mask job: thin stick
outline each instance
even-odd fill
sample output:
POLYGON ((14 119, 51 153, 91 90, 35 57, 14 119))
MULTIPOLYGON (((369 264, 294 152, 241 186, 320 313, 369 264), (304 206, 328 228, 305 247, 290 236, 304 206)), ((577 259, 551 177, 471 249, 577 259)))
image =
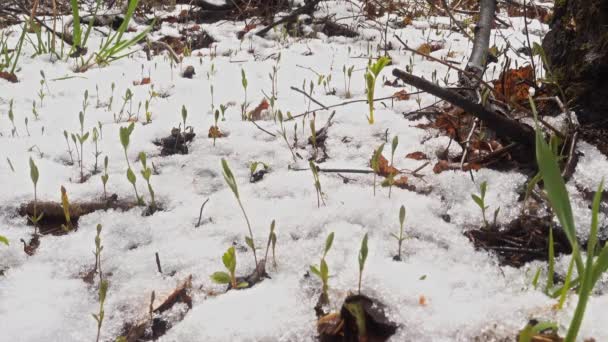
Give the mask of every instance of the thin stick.
POLYGON ((157 251, 155 254, 156 263, 158 272, 162 274, 162 271, 159 255, 157 251))
POLYGON ((300 89, 297 88, 293 86, 292 86, 289 88, 300 93, 304 95, 313 102, 322 107, 322 109, 326 110, 329 108, 315 99, 310 95, 300 89))
POLYGON ((196 223, 195 228, 198 228, 201 224, 203 210, 205 206, 209 200, 209 198, 205 200, 200 209, 199 218, 197 224, 196 223))

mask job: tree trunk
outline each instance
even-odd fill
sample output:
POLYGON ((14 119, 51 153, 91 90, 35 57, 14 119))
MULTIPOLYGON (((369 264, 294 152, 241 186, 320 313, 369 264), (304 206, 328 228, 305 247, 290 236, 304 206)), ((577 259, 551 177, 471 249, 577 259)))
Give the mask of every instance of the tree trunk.
POLYGON ((567 101, 571 102, 571 108, 577 111, 579 119, 582 123, 589 123, 608 120, 608 0, 555 0, 555 8, 550 30, 545 37, 542 44, 549 61, 550 68, 558 83, 564 91, 567 101))

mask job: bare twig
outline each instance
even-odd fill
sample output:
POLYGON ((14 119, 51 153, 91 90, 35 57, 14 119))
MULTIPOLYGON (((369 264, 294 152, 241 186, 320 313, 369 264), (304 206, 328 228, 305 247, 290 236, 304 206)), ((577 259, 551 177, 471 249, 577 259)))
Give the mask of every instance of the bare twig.
POLYGON ((209 200, 209 198, 205 200, 200 209, 199 218, 197 224, 196 223, 195 228, 198 228, 201 224, 203 210, 205 206, 209 200))

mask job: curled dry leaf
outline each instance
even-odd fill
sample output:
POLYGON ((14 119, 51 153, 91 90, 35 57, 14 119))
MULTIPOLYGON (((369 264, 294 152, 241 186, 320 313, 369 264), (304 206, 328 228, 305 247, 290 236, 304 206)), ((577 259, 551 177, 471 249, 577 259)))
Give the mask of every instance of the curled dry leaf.
POLYGON ((224 134, 220 131, 218 127, 214 126, 212 126, 209 128, 208 137, 211 138, 220 138, 224 136, 224 134))
MULTIPOLYGON (((399 173, 399 170, 392 166, 390 166, 388 161, 384 156, 380 155, 378 161, 379 166, 378 175, 386 177, 390 175, 394 175, 399 173)), ((371 164, 371 159, 370 161, 370 166, 371 164)))
POLYGON ((415 151, 417 152, 414 152, 407 154, 405 158, 417 160, 427 160, 429 159, 427 155, 424 153, 419 151, 415 151))
POLYGON ((410 99, 410 95, 404 90, 401 90, 393 94, 394 98, 399 101, 405 101, 410 99))
POLYGON ((151 79, 150 77, 146 77, 144 78, 143 78, 139 81, 133 81, 133 85, 135 86, 151 84, 151 79))
POLYGON ((524 101, 528 101, 529 91, 529 84, 525 81, 532 82, 534 75, 532 67, 529 65, 515 69, 510 69, 500 75, 499 79, 493 82, 496 91, 504 95, 509 100, 519 102, 524 101))
POLYGON ((249 113, 250 120, 254 121, 261 120, 263 111, 268 109, 269 108, 269 104, 267 100, 263 99, 260 103, 254 110, 249 113))
POLYGON ((1 71, 3 72, 0 72, 0 79, 4 79, 12 83, 16 83, 18 82, 18 78, 17 77, 14 73, 10 73, 5 71, 1 71))

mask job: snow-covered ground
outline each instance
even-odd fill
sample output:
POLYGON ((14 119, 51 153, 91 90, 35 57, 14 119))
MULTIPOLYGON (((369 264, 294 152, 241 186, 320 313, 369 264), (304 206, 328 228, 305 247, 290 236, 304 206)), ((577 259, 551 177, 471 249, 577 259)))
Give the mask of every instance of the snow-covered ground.
MULTIPOLYGON (((240 69, 248 75, 248 98, 252 110, 272 90, 269 75, 280 52, 276 108, 296 114, 307 110, 308 99, 289 88, 318 80, 313 71, 331 76, 337 95, 328 95, 316 85, 313 96, 326 106, 344 101, 343 66, 355 66, 351 89, 354 99, 365 99, 363 74, 371 50, 375 56, 382 32, 361 21, 360 38, 327 37, 319 33, 316 38, 285 38, 272 30, 265 39, 249 32, 242 42, 235 37, 245 23, 223 22, 199 26, 218 41, 212 49, 199 50, 172 67, 167 56, 157 56, 148 62, 143 52, 82 74, 73 74, 74 61, 51 61, 48 56, 29 58, 32 48, 26 42, 18 73, 21 82, 12 84, 0 79, 0 185, 0 232, 12 242, 0 249, 0 327, 0 335, 4 341, 90 341, 95 339, 98 283, 88 285, 80 278, 94 266, 95 225, 102 224, 102 264, 109 283, 101 340, 111 340, 121 333, 123 325, 147 316, 150 294, 155 291, 158 304, 189 276, 193 275, 193 309, 158 341, 315 341, 316 323, 314 308, 321 284, 315 279, 304 276, 310 265, 318 263, 327 234, 336 232, 332 250, 328 253, 330 300, 335 310, 349 291, 356 291, 358 274, 357 257, 362 237, 368 232, 370 253, 363 277, 362 292, 383 301, 399 328, 391 341, 470 341, 511 340, 530 318, 557 320, 563 330, 568 326, 577 298, 572 293, 562 311, 554 312, 554 301, 530 284, 537 268, 546 265, 537 261, 520 268, 501 267, 494 256, 476 249, 461 232, 482 222, 479 209, 470 198, 482 181, 488 180, 487 202, 491 209, 501 206, 499 222, 509 222, 521 210, 516 191, 527 179, 520 173, 483 169, 474 173, 474 183, 468 172, 450 171, 434 174, 431 165, 422 170, 421 184, 433 189, 429 195, 399 189, 377 188, 373 197, 372 175, 341 174, 351 179, 347 184, 335 173, 319 174, 327 206, 318 207, 311 171, 293 171, 309 166, 305 159, 295 165, 287 145, 278 134, 275 138, 241 119, 239 107, 244 98, 240 69), (60 201, 60 186, 65 186, 72 202, 96 200, 104 196, 100 173, 80 184, 78 166, 69 166, 63 131, 79 133, 83 94, 88 89, 90 103, 84 121, 85 131, 102 123, 101 158, 109 156, 108 192, 133 200, 133 190, 126 177, 127 165, 119 138, 119 129, 129 123, 113 121, 128 87, 133 93, 133 112, 141 100, 142 106, 127 155, 137 175, 138 194, 150 199, 136 157, 143 150, 159 172, 150 179, 163 210, 145 218, 140 207, 127 211, 98 211, 80 218, 78 230, 63 236, 44 236, 36 253, 28 257, 18 239, 28 239, 33 229, 15 212, 19 205, 33 199, 28 160, 33 157, 39 169, 38 199, 60 201), (276 220, 278 266, 266 280, 249 289, 212 295, 225 287, 213 284, 208 276, 223 269, 221 256, 231 244, 237 243, 237 275, 249 274, 254 266, 245 242, 247 227, 234 196, 222 177, 220 159, 225 158, 232 167, 258 246, 265 246, 271 220, 276 220), (181 105, 188 109, 187 123, 198 133, 187 154, 163 157, 152 141, 165 136, 181 123, 181 105), (218 127, 229 135, 214 142, 206 136, 212 122, 210 85, 214 86, 214 105, 233 103, 218 127), (394 262, 397 243, 390 234, 399 232, 398 211, 403 204, 407 212, 403 262, 394 262), (155 91, 171 95, 151 100, 152 123, 145 125, 144 105, 152 85, 132 85, 144 77, 150 77, 155 91), (249 183, 249 164, 255 160, 269 164, 270 172, 259 183, 249 183), (42 69, 49 81, 42 107, 38 97, 42 69), (7 113, 12 98, 18 136, 13 137, 7 113), (179 71, 191 64, 197 71, 193 79, 182 78, 179 71), (201 227, 195 228, 200 206, 208 198, 201 227), (115 86, 112 111, 106 110, 113 82, 115 86), (159 252, 164 274, 158 273, 154 253, 159 252), (39 121, 31 115, 34 99, 38 104, 39 121), (440 217, 449 213, 450 224, 440 217), (23 120, 29 117, 28 134, 23 120)), ((449 139, 415 127, 420 122, 404 121, 402 114, 437 101, 431 95, 422 94, 405 101, 377 103, 375 125, 366 123, 367 103, 361 102, 337 108, 326 145, 329 157, 322 168, 367 169, 373 150, 387 138, 400 137, 394 161, 398 168, 414 170, 425 162, 403 158, 408 152, 423 151, 435 161, 449 139)), ((444 28, 449 18, 430 18, 430 24, 421 19, 402 29, 389 28, 388 36, 394 49, 389 52, 395 67, 404 69, 413 58, 413 72, 430 80, 434 71, 439 79, 457 80, 456 72, 402 50, 393 33, 415 48, 426 41, 441 42, 445 47, 432 55, 465 62, 471 47, 466 37, 444 28)), ((574 191, 575 183, 592 190, 608 172, 608 161, 593 146, 580 143, 584 154, 568 187, 574 191)), ((606 278, 590 303, 579 337, 608 341, 606 278)), ((501 17, 514 25, 492 35, 492 45, 504 46, 506 38, 515 49, 524 46, 523 19, 501 17)), ((350 2, 330 1, 321 4, 318 15, 352 16, 357 9, 350 2)), ((301 145, 311 135, 308 123, 298 119, 284 123, 291 143, 295 133, 301 145)), ((589 210, 583 198, 574 198, 575 215, 582 236, 589 230, 589 210)), ((89 137, 83 154, 87 171, 94 167, 93 145, 89 137)), ((532 20, 529 37, 536 43, 547 27, 532 20)), ((401 89, 381 85, 376 86, 376 97, 389 96, 401 89)), ((280 126, 270 118, 257 124, 273 134, 280 126)), ((318 110, 317 127, 324 125, 331 111, 318 110)), ((161 32, 172 32, 185 24, 166 24, 161 32)), ((306 159, 311 155, 310 146, 295 149, 306 159)), ((19 28, 15 26, 9 40, 12 46, 19 37, 19 28)), ((97 46, 102 36, 94 32, 89 46, 97 46)), ((558 269, 563 273, 569 258, 558 259, 558 269)), ((489 69, 488 79, 496 78, 501 68, 489 69)), ((527 62, 511 52, 509 56, 522 65, 527 62)), ((389 77, 393 66, 385 68, 381 77, 389 77)), ((390 144, 384 154, 390 159, 390 144)))

